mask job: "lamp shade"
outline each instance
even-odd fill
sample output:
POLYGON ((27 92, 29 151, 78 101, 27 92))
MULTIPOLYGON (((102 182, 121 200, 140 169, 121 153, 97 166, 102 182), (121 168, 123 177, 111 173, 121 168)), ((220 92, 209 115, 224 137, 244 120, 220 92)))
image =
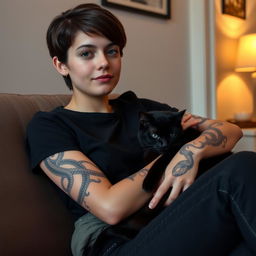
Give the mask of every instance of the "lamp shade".
POLYGON ((248 34, 243 36, 239 39, 237 56, 236 65, 235 71, 240 72, 255 72, 256 70, 256 33, 252 34, 248 34))

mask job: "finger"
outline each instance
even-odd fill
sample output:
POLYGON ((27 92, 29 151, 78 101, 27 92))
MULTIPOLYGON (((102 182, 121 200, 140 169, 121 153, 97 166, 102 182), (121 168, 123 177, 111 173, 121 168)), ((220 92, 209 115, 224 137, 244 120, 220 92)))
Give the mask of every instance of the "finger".
POLYGON ((200 120, 196 119, 192 118, 194 119, 191 119, 190 126, 195 126, 199 124, 200 122, 200 120))
POLYGON ((184 123, 188 121, 192 116, 190 113, 185 113, 182 118, 182 123, 184 123))
POLYGON ((161 199, 168 190, 169 186, 166 184, 162 183, 157 190, 154 195, 149 204, 149 208, 152 209, 154 209, 157 205, 161 199))
POLYGON ((182 184, 180 183, 176 183, 178 184, 174 184, 171 192, 168 198, 165 203, 165 205, 169 205, 179 196, 182 191, 182 184))
POLYGON ((183 192, 191 186, 193 182, 192 182, 185 184, 183 188, 183 192))
POLYGON ((193 118, 191 118, 191 119, 187 121, 184 123, 182 123, 182 127, 184 131, 185 130, 190 127, 192 127, 198 125, 198 124, 200 121, 193 118))

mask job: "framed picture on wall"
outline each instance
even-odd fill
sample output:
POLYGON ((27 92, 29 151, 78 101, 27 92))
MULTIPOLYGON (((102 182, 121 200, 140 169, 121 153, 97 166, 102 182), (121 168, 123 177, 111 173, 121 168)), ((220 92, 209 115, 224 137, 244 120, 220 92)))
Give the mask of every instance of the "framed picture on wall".
POLYGON ((165 19, 170 19, 171 7, 170 0, 102 0, 102 5, 105 6, 122 9, 125 10, 137 13, 149 15, 165 19))
POLYGON ((246 19, 246 0, 222 0, 222 13, 225 14, 231 15, 242 19, 246 19))

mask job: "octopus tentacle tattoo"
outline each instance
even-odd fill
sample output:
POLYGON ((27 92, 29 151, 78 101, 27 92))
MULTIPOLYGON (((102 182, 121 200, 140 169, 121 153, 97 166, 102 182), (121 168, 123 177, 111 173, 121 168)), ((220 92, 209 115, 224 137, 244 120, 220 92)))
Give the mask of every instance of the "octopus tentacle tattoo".
MULTIPOLYGON (((191 148, 200 149, 206 146, 207 145, 216 146, 220 146, 225 147, 227 141, 227 137, 223 135, 223 133, 216 127, 223 125, 223 123, 218 121, 209 125, 207 129, 203 131, 201 135, 204 139, 196 144, 190 143, 183 145, 179 151, 179 153, 185 157, 185 160, 183 160, 176 164, 172 171, 173 176, 180 176, 184 174, 193 167, 194 163, 193 155, 194 153, 189 149, 191 148)), ((207 119, 200 118, 203 120, 198 124, 200 124, 206 121, 207 119)), ((198 118, 200 117, 195 117, 198 118)))
POLYGON ((52 172, 55 175, 61 177, 61 187, 69 196, 73 187, 74 181, 74 175, 80 175, 82 179, 82 183, 81 184, 77 201, 79 204, 83 204, 87 207, 84 202, 84 198, 89 196, 90 193, 87 190, 91 182, 100 183, 102 179, 96 178, 91 178, 92 176, 97 177, 105 177, 104 174, 86 167, 86 165, 90 165, 96 167, 92 162, 86 161, 78 161, 71 159, 63 159, 65 153, 61 152, 45 159, 44 163, 48 170, 52 172))

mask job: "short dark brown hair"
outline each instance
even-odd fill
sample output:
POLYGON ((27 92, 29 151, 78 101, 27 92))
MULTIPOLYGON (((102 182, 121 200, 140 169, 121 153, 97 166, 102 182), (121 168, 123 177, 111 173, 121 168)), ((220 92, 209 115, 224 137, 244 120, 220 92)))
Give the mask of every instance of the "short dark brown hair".
MULTIPOLYGON (((55 17, 49 26, 47 33, 47 44, 49 51, 51 57, 57 56, 59 61, 65 64, 67 63, 67 53, 74 40, 77 33, 81 31, 89 35, 96 35, 103 36, 119 46, 121 54, 126 44, 126 36, 124 28, 120 21, 113 14, 107 10, 98 5, 94 4, 81 4, 74 8, 70 9, 55 17)), ((65 81, 68 88, 72 90, 72 82, 68 74, 68 77, 63 76, 65 81)))

